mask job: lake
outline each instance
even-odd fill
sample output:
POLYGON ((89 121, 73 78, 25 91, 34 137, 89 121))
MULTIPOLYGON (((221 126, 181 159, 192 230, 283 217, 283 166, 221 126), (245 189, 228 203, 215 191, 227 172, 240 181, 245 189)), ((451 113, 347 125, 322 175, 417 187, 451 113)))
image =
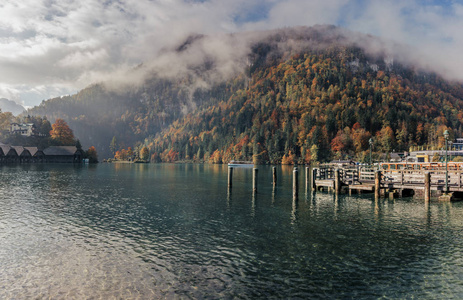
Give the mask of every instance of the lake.
POLYGON ((0 167, 0 299, 52 298, 153 299, 244 299, 293 298, 316 299, 405 298, 430 299, 463 297, 463 204, 432 202, 427 206, 421 199, 407 198, 375 201, 372 195, 337 196, 327 193, 307 194, 302 171, 298 200, 292 198, 292 167, 278 167, 278 184, 276 190, 272 189, 271 167, 259 167, 258 194, 252 195, 252 169, 235 169, 232 191, 227 189, 227 166, 191 164, 101 164, 93 166, 47 165, 8 165, 0 167))

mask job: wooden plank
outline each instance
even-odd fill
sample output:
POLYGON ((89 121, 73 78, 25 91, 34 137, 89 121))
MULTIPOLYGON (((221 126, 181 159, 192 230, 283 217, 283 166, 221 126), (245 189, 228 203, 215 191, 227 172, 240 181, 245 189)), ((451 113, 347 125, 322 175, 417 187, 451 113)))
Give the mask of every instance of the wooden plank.
POLYGON ((356 190, 373 191, 374 189, 374 183, 373 185, 369 184, 361 184, 357 185, 349 185, 349 189, 352 190, 356 190))
POLYGON ((317 187, 330 187, 334 188, 334 180, 316 180, 315 182, 317 187))

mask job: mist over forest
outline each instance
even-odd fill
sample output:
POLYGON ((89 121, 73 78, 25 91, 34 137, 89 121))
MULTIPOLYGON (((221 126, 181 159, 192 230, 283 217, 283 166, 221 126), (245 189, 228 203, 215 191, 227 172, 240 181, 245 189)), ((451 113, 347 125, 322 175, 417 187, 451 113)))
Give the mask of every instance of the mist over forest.
POLYGON ((114 74, 112 80, 96 83, 73 95, 50 99, 27 111, 29 115, 45 116, 52 122, 58 118, 65 119, 85 148, 95 146, 101 158, 113 157, 115 153, 109 146, 115 137, 118 149, 147 147, 150 151, 151 160, 160 162, 195 161, 226 162, 231 159, 253 159, 260 163, 305 163, 340 158, 365 159, 369 138, 375 138, 375 152, 403 151, 424 145, 440 146, 442 130, 449 129, 453 136, 461 136, 463 117, 460 112, 462 108, 463 86, 451 78, 416 49, 333 26, 283 28, 278 30, 213 35, 193 35, 179 42, 173 47, 162 49, 156 59, 141 64, 129 71, 114 74))

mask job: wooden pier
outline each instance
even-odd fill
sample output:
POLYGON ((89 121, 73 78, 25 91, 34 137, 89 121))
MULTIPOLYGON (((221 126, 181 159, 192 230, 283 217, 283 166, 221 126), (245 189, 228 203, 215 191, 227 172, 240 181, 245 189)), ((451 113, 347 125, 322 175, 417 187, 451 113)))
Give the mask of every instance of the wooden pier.
MULTIPOLYGON (((372 168, 358 167, 352 167, 342 168, 330 166, 324 166, 313 168, 305 167, 305 173, 306 193, 310 189, 312 192, 323 191, 333 192, 337 194, 343 193, 347 193, 351 194, 356 193, 374 193, 375 198, 384 197, 398 197, 413 196, 422 197, 426 202, 430 201, 431 197, 437 197, 441 200, 448 201, 452 200, 456 198, 463 199, 463 164, 461 168, 448 170, 442 169, 412 169, 408 168, 402 169, 386 169, 380 170, 372 168)), ((297 167, 293 168, 293 198, 297 199, 299 190, 299 171, 297 167)), ((258 191, 258 168, 252 168, 252 190, 255 195, 258 191)), ((272 179, 273 191, 275 191, 277 183, 276 167, 272 167, 272 179)), ((228 167, 228 188, 232 189, 233 167, 228 167)))
POLYGON ((313 190, 318 191, 325 190, 337 193, 348 192, 349 194, 367 192, 374 192, 376 196, 397 196, 399 197, 416 195, 423 196, 427 202, 431 196, 440 197, 440 199, 452 199, 453 195, 461 193, 463 196, 463 171, 458 170, 378 170, 371 168, 347 168, 321 167, 313 169, 313 190), (446 173, 447 175, 447 185, 446 182, 446 173))

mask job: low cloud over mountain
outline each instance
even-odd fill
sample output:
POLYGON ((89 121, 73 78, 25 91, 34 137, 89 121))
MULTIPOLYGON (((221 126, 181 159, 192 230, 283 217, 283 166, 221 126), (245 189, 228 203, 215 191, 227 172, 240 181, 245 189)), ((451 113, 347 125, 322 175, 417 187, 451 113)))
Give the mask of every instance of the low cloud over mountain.
MULTIPOLYGON (((380 36, 388 44, 409 44, 413 50, 405 52, 422 67, 436 71, 450 79, 463 80, 462 56, 463 40, 460 30, 463 26, 463 5, 455 1, 402 1, 318 0, 314 1, 290 0, 227 1, 223 0, 197 1, 191 0, 159 1, 138 0, 100 1, 93 0, 71 1, 29 0, 22 1, 4 0, 0 6, 0 97, 21 101, 28 106, 37 105, 41 100, 65 94, 72 94, 94 82, 105 81, 123 74, 139 64, 156 65, 160 56, 165 56, 162 49, 174 47, 193 34, 222 37, 233 43, 233 38, 227 37, 228 33, 256 32, 295 26, 312 26, 318 24, 332 24, 352 31, 380 36)), ((205 50, 220 46, 221 40, 204 39, 205 50)), ((236 44, 237 53, 228 53, 229 58, 234 59, 248 50, 236 44)), ((219 72, 226 73, 237 66, 222 64, 225 69, 219 72)), ((194 58, 197 52, 186 58, 194 58)))

